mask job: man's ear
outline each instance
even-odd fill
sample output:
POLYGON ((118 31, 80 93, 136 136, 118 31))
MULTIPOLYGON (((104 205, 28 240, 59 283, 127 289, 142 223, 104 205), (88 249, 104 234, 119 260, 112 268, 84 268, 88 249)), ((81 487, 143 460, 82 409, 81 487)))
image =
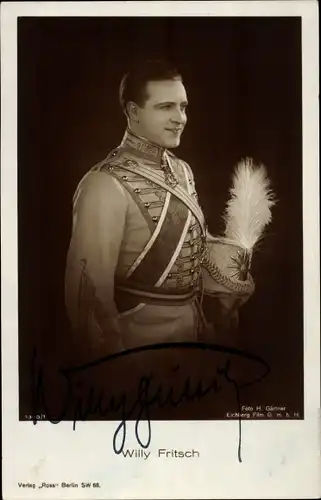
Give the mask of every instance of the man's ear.
POLYGON ((129 101, 127 104, 126 108, 127 112, 127 117, 128 115, 129 119, 135 122, 139 121, 138 120, 138 106, 133 101, 129 101))

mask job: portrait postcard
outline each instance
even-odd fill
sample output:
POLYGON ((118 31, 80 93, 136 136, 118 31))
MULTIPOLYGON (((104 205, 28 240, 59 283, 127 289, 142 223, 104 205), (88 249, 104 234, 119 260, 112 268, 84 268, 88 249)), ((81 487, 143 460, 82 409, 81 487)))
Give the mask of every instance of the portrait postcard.
POLYGON ((320 322, 319 291, 318 8, 316 0, 298 1, 146 2, 3 2, 1 8, 1 278, 3 493, 4 500, 109 499, 319 498, 321 491, 320 428, 320 322))

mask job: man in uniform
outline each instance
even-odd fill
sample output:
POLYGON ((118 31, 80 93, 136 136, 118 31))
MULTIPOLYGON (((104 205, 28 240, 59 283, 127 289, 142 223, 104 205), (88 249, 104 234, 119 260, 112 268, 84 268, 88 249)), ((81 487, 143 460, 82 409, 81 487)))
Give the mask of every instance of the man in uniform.
POLYGON ((67 259, 65 288, 67 312, 74 332, 80 343, 85 336, 94 349, 103 349, 108 352, 119 351, 143 345, 164 342, 197 341, 205 326, 200 300, 201 290, 201 264, 206 238, 206 227, 202 211, 198 203, 192 171, 188 164, 170 151, 178 146, 187 121, 188 100, 181 75, 173 68, 160 61, 147 61, 125 75, 120 86, 120 100, 128 125, 121 143, 99 164, 93 167, 80 182, 73 198, 73 228, 67 259))

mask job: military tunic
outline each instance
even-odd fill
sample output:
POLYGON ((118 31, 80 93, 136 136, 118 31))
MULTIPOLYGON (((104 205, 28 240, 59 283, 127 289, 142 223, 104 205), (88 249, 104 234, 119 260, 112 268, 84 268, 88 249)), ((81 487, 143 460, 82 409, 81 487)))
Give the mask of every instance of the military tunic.
POLYGON ((165 149, 139 137, 127 130, 119 147, 110 153, 105 160, 92 168, 81 180, 74 195, 72 234, 67 258, 65 288, 67 313, 74 331, 89 336, 93 342, 112 345, 114 350, 124 349, 160 342, 195 341, 203 325, 199 298, 201 278, 201 261, 206 233, 204 217, 198 204, 193 175, 189 165, 165 149), (181 194, 176 196, 176 189, 181 194))

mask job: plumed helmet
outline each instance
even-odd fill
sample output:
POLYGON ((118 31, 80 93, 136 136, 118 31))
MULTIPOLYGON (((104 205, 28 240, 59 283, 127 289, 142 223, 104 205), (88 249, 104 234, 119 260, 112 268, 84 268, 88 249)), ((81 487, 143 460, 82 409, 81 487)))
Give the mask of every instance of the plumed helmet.
POLYGON ((255 289, 254 281, 250 273, 251 258, 251 254, 246 250, 233 241, 223 237, 211 237, 207 244, 202 266, 204 294, 215 296, 224 294, 237 296, 246 300, 252 295, 255 289))

